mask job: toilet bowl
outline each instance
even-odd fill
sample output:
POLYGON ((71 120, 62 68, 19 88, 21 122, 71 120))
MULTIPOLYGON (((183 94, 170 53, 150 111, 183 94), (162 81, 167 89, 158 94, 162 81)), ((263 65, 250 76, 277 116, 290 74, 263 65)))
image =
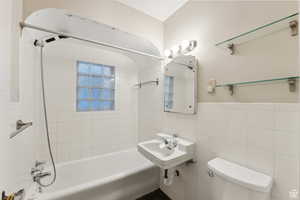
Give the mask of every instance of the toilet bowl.
POLYGON ((272 177, 256 171, 247 168, 220 158, 216 158, 208 162, 208 173, 212 180, 214 191, 212 195, 214 200, 270 200, 270 192, 272 187, 273 181, 272 177))

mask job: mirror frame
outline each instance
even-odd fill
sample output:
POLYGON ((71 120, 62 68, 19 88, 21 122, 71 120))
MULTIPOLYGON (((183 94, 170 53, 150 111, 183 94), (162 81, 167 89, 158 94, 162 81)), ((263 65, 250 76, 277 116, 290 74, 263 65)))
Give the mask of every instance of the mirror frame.
MULTIPOLYGON (((172 63, 174 63, 186 66, 191 67, 193 68, 194 76, 193 75, 194 81, 194 95, 193 100, 194 108, 193 112, 189 113, 179 112, 174 111, 166 110, 165 105, 165 95, 163 95, 163 107, 164 112, 169 113, 173 113, 189 115, 193 115, 197 114, 198 106, 198 64, 197 60, 195 56, 188 55, 188 56, 183 55, 175 58, 165 65, 164 67, 163 80, 165 84, 166 66, 167 66, 172 63)), ((165 89, 163 86, 163 94, 165 89)))

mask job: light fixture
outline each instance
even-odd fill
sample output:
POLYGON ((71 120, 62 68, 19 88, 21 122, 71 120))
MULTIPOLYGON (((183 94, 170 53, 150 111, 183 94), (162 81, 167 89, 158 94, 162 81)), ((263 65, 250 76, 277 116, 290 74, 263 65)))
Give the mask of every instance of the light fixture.
POLYGON ((170 49, 165 50, 165 56, 168 58, 173 58, 179 55, 182 55, 190 52, 196 48, 197 46, 197 41, 195 40, 183 40, 180 45, 176 45, 174 46, 170 49))
POLYGON ((164 52, 165 57, 170 58, 174 57, 173 56, 173 54, 172 50, 168 49, 167 48, 164 52))
POLYGON ((181 48, 184 52, 185 51, 190 47, 190 41, 186 40, 185 40, 181 42, 181 48))
POLYGON ((174 55, 179 54, 181 49, 179 45, 175 45, 177 46, 173 46, 171 49, 174 54, 174 55))
POLYGON ((186 40, 182 42, 181 45, 183 51, 185 52, 189 52, 195 49, 197 45, 197 41, 195 40, 188 41, 186 40))

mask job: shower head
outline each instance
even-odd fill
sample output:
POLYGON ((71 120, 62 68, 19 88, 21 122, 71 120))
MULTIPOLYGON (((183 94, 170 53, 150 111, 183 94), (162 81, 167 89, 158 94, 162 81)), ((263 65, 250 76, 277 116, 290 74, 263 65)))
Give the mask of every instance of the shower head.
POLYGON ((39 47, 44 47, 44 43, 43 40, 35 40, 34 42, 34 46, 39 47))
POLYGON ((50 43, 57 40, 56 39, 55 37, 52 37, 44 40, 46 43, 50 43))
POLYGON ((58 35, 58 38, 61 39, 68 39, 70 37, 63 35, 58 35))
POLYGON ((58 35, 56 36, 52 36, 40 39, 41 40, 35 40, 34 42, 34 46, 37 46, 44 47, 44 45, 52 42, 64 39, 68 39, 70 37, 63 35, 58 35))

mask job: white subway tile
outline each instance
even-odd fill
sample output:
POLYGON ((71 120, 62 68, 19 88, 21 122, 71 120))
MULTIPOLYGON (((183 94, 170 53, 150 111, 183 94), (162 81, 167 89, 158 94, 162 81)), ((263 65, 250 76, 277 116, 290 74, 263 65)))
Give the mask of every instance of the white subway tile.
POLYGON ((277 156, 276 158, 275 167, 274 186, 273 191, 272 191, 275 196, 279 196, 283 198, 284 199, 289 199, 289 191, 293 190, 294 189, 299 189, 299 165, 298 158, 293 157, 289 157, 277 156))
POLYGON ((247 115, 248 115, 247 124, 248 122, 247 126, 248 128, 259 129, 274 129, 275 123, 274 112, 272 111, 249 111, 247 115))
POLYGON ((281 132, 277 131, 275 133, 275 150, 277 155, 281 155, 281 154, 285 155, 298 156, 299 154, 299 136, 298 134, 288 133, 280 131, 281 132))
POLYGON ((277 103, 279 104, 275 104, 276 108, 276 112, 300 112, 300 104, 298 103, 277 103))
POLYGON ((286 131, 295 132, 299 131, 299 126, 300 114, 297 112, 289 112, 279 111, 275 113, 275 129, 277 130, 286 131))
POLYGON ((275 134, 273 131, 269 130, 248 128, 246 132, 247 132, 247 145, 250 147, 257 147, 265 150, 269 152, 274 152, 275 134))
POLYGON ((267 175, 273 176, 274 170, 274 165, 275 157, 273 152, 269 152, 264 149, 259 148, 255 147, 248 146, 247 149, 247 157, 246 155, 247 162, 247 166, 252 169, 256 170, 262 173, 269 174, 267 175))

